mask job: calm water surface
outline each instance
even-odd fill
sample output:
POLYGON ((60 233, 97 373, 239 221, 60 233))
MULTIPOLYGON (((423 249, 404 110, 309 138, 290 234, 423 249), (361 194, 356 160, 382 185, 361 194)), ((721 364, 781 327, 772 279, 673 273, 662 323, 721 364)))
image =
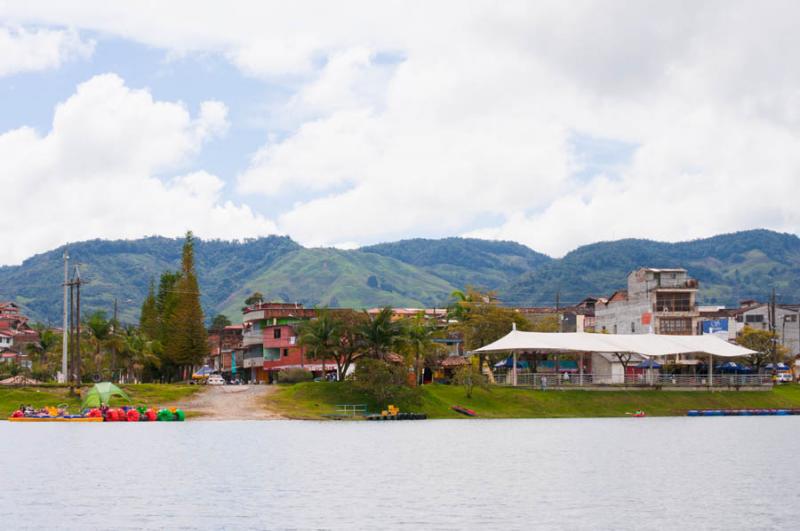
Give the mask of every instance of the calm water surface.
POLYGON ((441 421, 381 423, 249 422, 213 422, 77 425, 53 424, 25 425, 0 422, 0 529, 128 529, 151 528, 188 529, 474 529, 787 529, 800 527, 800 459, 796 458, 800 417, 676 418, 553 420, 441 421))

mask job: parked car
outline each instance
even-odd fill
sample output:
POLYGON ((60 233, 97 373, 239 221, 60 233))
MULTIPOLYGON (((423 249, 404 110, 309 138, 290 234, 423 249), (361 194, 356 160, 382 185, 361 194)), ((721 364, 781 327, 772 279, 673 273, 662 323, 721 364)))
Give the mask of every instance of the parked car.
POLYGON ((225 380, 219 375, 212 375, 208 377, 207 382, 208 385, 225 385, 225 380))

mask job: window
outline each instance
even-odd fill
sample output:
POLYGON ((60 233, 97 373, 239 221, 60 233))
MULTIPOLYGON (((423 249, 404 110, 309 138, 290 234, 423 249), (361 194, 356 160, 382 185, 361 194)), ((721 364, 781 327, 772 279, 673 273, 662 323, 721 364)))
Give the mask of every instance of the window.
POLYGON ((671 318, 669 319, 661 319, 659 322, 659 331, 661 334, 674 335, 692 335, 692 320, 689 318, 671 318))
POLYGON ((797 315, 785 315, 784 318, 785 322, 797 322, 797 315))
POLYGON ((665 292, 657 294, 656 311, 661 312, 691 311, 691 295, 687 292, 665 292))
POLYGON ((283 355, 284 357, 288 357, 289 350, 285 348, 284 350, 283 348, 283 355))
POLYGON ((281 330, 280 328, 276 328, 273 330, 274 338, 275 339, 280 339, 281 337, 281 330))
POLYGON ((752 314, 750 315, 746 315, 745 318, 745 322, 748 323, 760 323, 764 321, 764 316, 759 314, 752 314))
POLYGON ((617 334, 617 327, 616 323, 613 327, 613 333, 616 334, 617 334))
POLYGON ((631 333, 635 333, 635 322, 631 322, 631 333))

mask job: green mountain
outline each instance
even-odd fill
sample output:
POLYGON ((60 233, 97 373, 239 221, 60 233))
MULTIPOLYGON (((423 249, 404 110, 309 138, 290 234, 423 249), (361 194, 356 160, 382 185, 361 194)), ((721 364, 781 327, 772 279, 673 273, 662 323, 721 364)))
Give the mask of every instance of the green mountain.
MULTIPOLYGON (((456 238, 437 240, 414 239, 365 247, 359 250, 306 249, 286 237, 273 236, 238 242, 197 240, 196 260, 204 310, 209 316, 222 311, 236 322, 244 299, 254 291, 261 291, 268 299, 305 304, 363 308, 386 305, 412 307, 445 305, 452 291, 469 285, 496 290, 505 304, 522 306, 553 305, 558 292, 562 304, 574 303, 589 295, 606 296, 625 286, 627 273, 641 266, 684 267, 701 282, 700 301, 707 303, 734 304, 745 297, 766 300, 774 285, 780 301, 800 301, 800 239, 794 235, 756 230, 673 244, 634 239, 598 243, 580 247, 560 259, 553 259, 515 243, 456 238)), ((116 297, 122 321, 134 323, 151 279, 157 280, 162 271, 179 268, 182 239, 153 237, 127 241, 92 240, 68 245, 72 264, 79 263, 83 281, 82 306, 84 315, 97 309, 111 313, 116 297)), ((30 258, 20 265, 0 267, 0 300, 16 300, 33 319, 59 324, 62 305, 62 247, 30 258)))
POLYGON ((639 267, 685 267, 692 277, 700 281, 699 299, 701 303, 734 305, 740 300, 749 298, 767 300, 774 286, 780 302, 800 301, 800 238, 792 234, 784 234, 766 230, 752 230, 678 243, 667 243, 636 239, 630 239, 586 245, 525 275, 501 293, 504 303, 511 305, 553 305, 558 292, 562 304, 574 303, 588 296, 610 296, 614 290, 626 288, 626 274, 639 267))
MULTIPOLYGON (((79 264, 83 285, 81 291, 82 314, 96 310, 102 310, 111 315, 115 297, 118 301, 119 315, 123 322, 137 321, 140 307, 152 278, 156 281, 163 271, 179 269, 183 239, 151 237, 135 240, 93 240, 69 245, 71 277, 74 264, 79 264)), ((243 283, 268 267, 278 258, 301 247, 287 237, 271 236, 239 242, 196 240, 196 265, 202 293, 201 301, 206 311, 213 311, 219 303, 243 283)), ((60 325, 62 306, 63 261, 64 246, 51 251, 37 255, 24 261, 21 265, 0 267, 0 300, 13 300, 20 304, 29 316, 40 321, 60 325)))
POLYGON ((453 285, 462 289, 466 286, 502 291, 525 274, 553 261, 553 259, 516 242, 504 241, 493 241, 463 238, 447 238, 439 240, 423 239, 412 239, 363 247, 362 251, 384 255, 418 267, 431 274, 443 278, 453 285))
POLYGON ((244 299, 254 291, 260 291, 267 300, 279 300, 289 302, 299 302, 307 306, 322 305, 333 307, 371 307, 380 306, 411 307, 444 306, 456 287, 445 280, 413 266, 391 258, 368 252, 318 248, 297 250, 285 255, 244 283, 223 301, 223 312, 229 315, 239 314, 244 299))

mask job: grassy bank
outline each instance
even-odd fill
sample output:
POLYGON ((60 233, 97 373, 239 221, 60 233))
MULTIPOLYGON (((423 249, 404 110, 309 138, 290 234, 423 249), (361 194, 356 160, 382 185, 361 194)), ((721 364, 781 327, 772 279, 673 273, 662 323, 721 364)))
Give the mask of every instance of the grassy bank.
MULTIPOLYGON (((466 418, 450 409, 451 405, 461 405, 475 410, 481 418, 558 418, 581 417, 616 417, 640 409, 653 416, 683 416, 689 409, 800 408, 800 386, 792 384, 777 387, 770 391, 657 391, 635 390, 603 391, 550 391, 544 392, 521 388, 493 387, 487 390, 475 389, 472 399, 467 399, 461 387, 442 385, 429 385, 421 388, 417 403, 400 403, 401 410, 425 412, 432 418, 466 418)), ((312 382, 280 387, 278 391, 267 398, 266 406, 290 418, 319 419, 335 411, 337 404, 367 404, 371 412, 381 411, 387 404, 376 404, 357 392, 347 383, 333 383, 312 382)))
MULTIPOLYGON (((68 404, 71 410, 77 412, 80 407, 80 398, 69 396, 69 388, 62 386, 46 385, 44 386, 31 386, 7 388, 0 386, 0 419, 5 419, 22 404, 29 404, 36 407, 40 407, 49 405, 53 406, 64 403, 68 404)), ((130 395, 133 405, 162 406, 184 398, 201 390, 201 386, 178 384, 137 384, 120 386, 130 395)), ((120 406, 129 404, 126 400, 116 397, 111 400, 111 406, 120 406)), ((91 386, 82 387, 84 395, 91 386)))

